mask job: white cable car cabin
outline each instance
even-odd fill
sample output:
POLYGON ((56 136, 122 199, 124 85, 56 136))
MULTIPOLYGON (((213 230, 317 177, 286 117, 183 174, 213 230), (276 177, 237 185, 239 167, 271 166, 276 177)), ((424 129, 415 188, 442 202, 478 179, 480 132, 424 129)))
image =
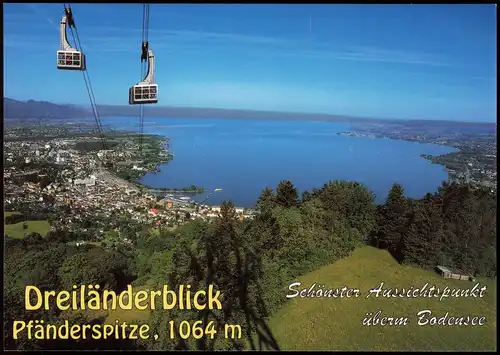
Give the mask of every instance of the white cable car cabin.
POLYGON ((158 85, 154 83, 154 61, 155 63, 154 56, 152 50, 148 50, 148 71, 146 77, 139 83, 133 86, 129 90, 129 105, 138 104, 154 104, 158 102, 158 85))
POLYGON ((60 40, 61 50, 57 50, 57 68, 61 70, 85 70, 86 66, 85 59, 85 55, 81 52, 76 49, 71 47, 67 39, 66 29, 67 21, 67 17, 63 16, 60 23, 60 40))

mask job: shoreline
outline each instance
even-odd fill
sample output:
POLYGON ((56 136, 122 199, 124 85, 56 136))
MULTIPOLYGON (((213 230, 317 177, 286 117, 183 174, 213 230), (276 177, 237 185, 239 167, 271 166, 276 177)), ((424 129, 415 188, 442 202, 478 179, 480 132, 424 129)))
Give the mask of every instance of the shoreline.
MULTIPOLYGON (((145 189, 150 194, 155 195, 153 191, 160 191, 164 194, 171 194, 176 195, 177 198, 181 198, 185 197, 196 202, 192 198, 193 195, 200 195, 207 192, 201 187, 196 187, 195 185, 196 190, 183 191, 182 188, 178 189, 172 188, 158 188, 148 185, 141 181, 147 174, 161 172, 159 166, 168 164, 173 158, 173 154, 169 151, 170 145, 170 138, 160 134, 144 134, 142 138, 152 138, 158 144, 159 152, 155 157, 151 159, 152 161, 141 170, 135 170, 129 167, 127 170, 135 174, 134 178, 128 179, 121 176, 115 171, 105 168, 104 168, 108 173, 112 174, 115 178, 119 179, 128 185, 142 190, 145 189), (160 158, 164 155, 168 157, 166 160, 160 158)), ((127 131, 113 130, 117 133, 131 133, 127 131)))
MULTIPOLYGON (((398 138, 394 138, 386 136, 377 132, 372 132, 368 133, 351 128, 352 132, 336 132, 336 135, 352 136, 357 137, 363 138, 378 139, 387 139, 399 141, 403 141, 415 143, 432 145, 439 146, 443 146, 455 149, 458 153, 459 149, 455 147, 450 145, 440 144, 429 142, 414 140, 398 138)), ((140 177, 136 179, 136 183, 149 190, 162 189, 153 187, 138 181, 145 176, 150 173, 154 173, 154 171, 146 171, 140 177)), ((436 163, 432 162, 432 161, 421 156, 423 153, 418 156, 423 158, 433 164, 437 165, 441 165, 446 173, 447 179, 450 179, 450 173, 444 164, 436 163)), ((168 192, 168 193, 177 195, 179 197, 187 197, 191 198, 191 196, 182 195, 182 191, 177 192, 168 192)), ((381 202, 375 204, 383 204, 383 197, 379 197, 381 202)), ((166 137, 159 134, 151 134, 160 137, 166 137)), ((208 206, 218 206, 207 203, 203 203, 208 206)), ((203 193, 193 195, 202 195, 206 193, 206 191, 203 193)), ((436 184, 436 190, 440 186, 436 184)), ((198 202, 193 199, 194 203, 200 203, 198 202)), ((244 207, 247 208, 255 208, 253 207, 244 207)), ((443 154, 438 156, 441 156, 449 153, 443 154)), ((348 122, 343 122, 348 125, 348 122)))
MULTIPOLYGON (((346 132, 345 128, 343 133, 340 130, 334 134, 341 135, 363 137, 374 139, 387 139, 403 141, 421 144, 431 145, 437 147, 445 147, 451 151, 449 152, 437 155, 423 155, 426 153, 419 153, 419 158, 422 158, 430 162, 430 164, 440 165, 442 168, 447 180, 454 180, 456 176, 454 171, 449 169, 444 163, 433 161, 433 158, 446 156, 446 154, 455 153, 460 153, 461 149, 452 144, 440 144, 435 142, 417 139, 410 139, 391 137, 386 134, 375 131, 362 130, 350 127, 349 122, 339 122, 340 123, 344 123, 346 127, 350 132, 346 132)), ((133 182, 147 189, 162 189, 160 188, 153 187, 140 181, 145 175, 155 171, 148 170, 150 171, 145 171, 133 182)), ((169 191, 168 193, 174 194, 178 196, 187 195, 180 191, 169 191)), ((151 134, 158 137, 168 138, 160 134, 151 134)), ((194 197, 190 192, 188 197, 194 197)), ((435 187, 437 189, 439 186, 439 182, 435 187)))
POLYGON ((455 177, 455 172, 453 169, 449 169, 444 163, 433 161, 433 158, 437 158, 445 156, 448 154, 462 152, 459 148, 451 144, 440 144, 433 142, 429 142, 418 140, 412 139, 398 138, 390 137, 384 134, 378 132, 370 131, 365 131, 351 128, 353 132, 338 132, 337 135, 355 137, 375 139, 387 139, 399 141, 403 141, 416 143, 440 146, 451 148, 453 148, 455 151, 438 155, 431 155, 423 153, 420 154, 419 157, 424 159, 435 165, 440 165, 447 174, 447 180, 453 180, 455 177))

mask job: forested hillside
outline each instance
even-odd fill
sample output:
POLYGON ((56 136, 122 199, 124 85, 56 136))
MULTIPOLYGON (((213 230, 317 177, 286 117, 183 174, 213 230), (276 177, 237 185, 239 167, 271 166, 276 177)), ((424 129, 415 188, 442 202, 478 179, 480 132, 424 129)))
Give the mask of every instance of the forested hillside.
POLYGON ((399 262, 432 269, 438 264, 459 268, 475 276, 496 277, 496 196, 488 190, 462 185, 444 183, 437 192, 417 201, 405 197, 403 187, 395 183, 383 205, 375 206, 373 193, 357 182, 332 181, 299 197, 291 181, 283 181, 274 190, 266 187, 256 204, 260 212, 253 220, 240 221, 231 202, 225 202, 221 208, 220 217, 211 222, 193 221, 173 231, 163 230, 155 233, 124 221, 119 226, 120 233, 133 241, 133 247, 119 246, 103 248, 94 245, 76 246, 67 243, 84 237, 51 231, 45 238, 34 234, 22 239, 7 238, 5 258, 5 338, 9 349, 111 349, 239 349, 263 346, 279 348, 267 324, 268 319, 284 305, 288 284, 298 276, 349 256, 359 246, 368 244, 389 250, 399 262), (131 281, 134 286, 160 290, 165 283, 172 289, 181 284, 191 284, 193 289, 204 289, 212 283, 224 294, 223 309, 214 311, 158 310, 150 312, 148 322, 157 333, 164 334, 169 320, 200 320, 243 325, 244 340, 232 342, 220 339, 174 340, 163 337, 157 340, 115 343, 103 340, 82 341, 78 344, 73 341, 39 341, 13 340, 11 333, 13 320, 28 319, 43 319, 47 322, 59 323, 68 318, 75 322, 104 322, 108 314, 24 311, 24 286, 36 285, 43 290, 69 289, 76 284, 99 284, 102 289, 122 290, 131 281))

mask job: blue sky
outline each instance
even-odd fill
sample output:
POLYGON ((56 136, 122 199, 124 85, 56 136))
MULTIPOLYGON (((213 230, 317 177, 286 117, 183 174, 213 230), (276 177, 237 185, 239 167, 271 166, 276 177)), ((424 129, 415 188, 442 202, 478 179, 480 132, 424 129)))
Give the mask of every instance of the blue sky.
MULTIPOLYGON (((159 86, 159 104, 167 106, 185 106, 328 113, 380 118, 423 119, 440 119, 470 121, 496 121, 496 5, 180 5, 151 4, 149 41, 156 57, 156 81, 159 86)), ((85 105, 90 104, 81 73, 56 70, 56 52, 59 46, 59 22, 63 12, 63 4, 4 4, 4 91, 6 97, 22 100, 31 99, 85 105)), ((97 104, 127 104, 129 87, 140 80, 140 60, 142 4, 72 4, 73 12, 87 62, 97 104)))

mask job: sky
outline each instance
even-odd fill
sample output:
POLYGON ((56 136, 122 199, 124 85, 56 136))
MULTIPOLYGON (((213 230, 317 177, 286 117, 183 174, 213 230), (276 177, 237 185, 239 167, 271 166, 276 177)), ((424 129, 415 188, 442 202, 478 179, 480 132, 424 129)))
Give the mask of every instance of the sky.
MULTIPOLYGON (((492 4, 462 5, 350 5, 337 4, 309 5, 233 4, 229 5, 150 4, 149 44, 156 58, 155 82, 159 85, 159 105, 322 113, 377 118, 450 120, 496 122, 497 103, 496 46, 496 7, 492 4)), ((80 72, 56 70, 56 52, 59 48, 59 22, 64 13, 62 4, 26 4, 4 4, 4 96, 19 100, 40 100, 89 106, 89 101, 85 83, 80 72)), ((89 4, 71 4, 83 51, 87 57, 87 67, 97 104, 128 105, 128 88, 141 80, 142 4, 89 4)), ((74 46, 70 31, 67 37, 74 46)))

